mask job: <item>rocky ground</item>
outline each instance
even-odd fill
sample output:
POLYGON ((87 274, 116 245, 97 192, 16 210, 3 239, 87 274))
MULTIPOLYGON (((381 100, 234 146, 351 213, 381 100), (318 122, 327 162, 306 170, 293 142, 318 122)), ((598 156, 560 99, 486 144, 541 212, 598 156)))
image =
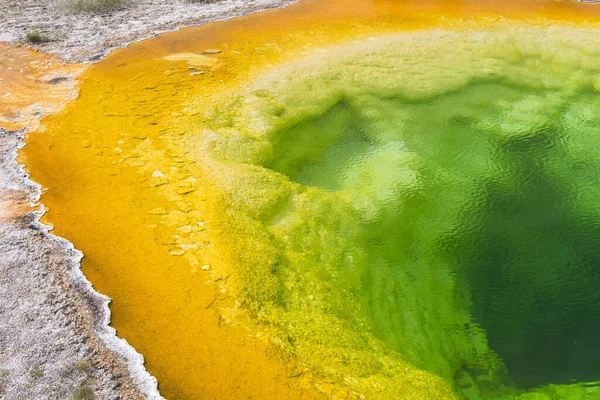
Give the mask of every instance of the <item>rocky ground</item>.
MULTIPOLYGON (((81 254, 67 241, 52 235, 49 228, 38 222, 44 210, 37 203, 43 189, 31 181, 16 160, 18 148, 23 145, 24 136, 39 125, 39 119, 50 112, 34 94, 18 98, 19 87, 30 88, 37 85, 55 101, 67 102, 72 96, 61 96, 59 85, 74 85, 76 76, 52 78, 32 77, 30 71, 11 66, 11 56, 0 42, 0 399, 160 399, 156 381, 143 367, 143 358, 123 340, 117 338, 114 329, 109 326, 110 315, 107 298, 96 293, 80 271, 81 254), (23 129, 15 129, 21 120, 23 129)), ((289 0, 226 0, 210 4, 192 4, 176 0, 135 0, 126 8, 105 15, 83 14, 64 14, 46 0, 0 0, 0 41, 14 46, 27 45, 25 38, 28 32, 37 31, 50 37, 53 41, 37 45, 37 49, 69 61, 91 61, 99 59, 111 49, 169 30, 288 4, 289 0)), ((54 110, 61 109, 60 104, 55 104, 54 110)))
POLYGON ((81 62, 99 59, 112 48, 122 46, 128 43, 149 37, 161 32, 244 14, 268 8, 280 7, 293 2, 289 0, 223 0, 209 3, 189 2, 185 0, 131 0, 127 7, 104 15, 84 14, 77 14, 66 12, 50 0, 1 0, 0 8, 0 40, 12 44, 25 44, 27 33, 36 31, 49 37, 50 42, 35 46, 43 52, 52 53, 65 60, 81 62))

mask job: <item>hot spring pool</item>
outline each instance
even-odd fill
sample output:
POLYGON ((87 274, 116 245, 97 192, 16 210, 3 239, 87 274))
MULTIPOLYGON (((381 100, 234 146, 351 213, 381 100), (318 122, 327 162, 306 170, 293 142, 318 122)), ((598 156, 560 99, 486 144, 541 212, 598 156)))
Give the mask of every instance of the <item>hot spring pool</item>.
POLYGON ((457 11, 454 4, 358 2, 351 10, 333 2, 301 3, 285 10, 173 33, 117 51, 84 74, 80 97, 61 115, 45 120, 46 132, 32 135, 24 154, 34 179, 51 189, 42 201, 50 207, 48 221, 85 253, 84 271, 99 291, 113 298, 114 327, 146 357, 149 371, 158 377, 163 394, 170 398, 240 398, 241 393, 259 398, 482 399, 600 399, 600 346, 597 335, 600 324, 600 51, 596 8, 535 1, 519 6, 470 3, 457 11))

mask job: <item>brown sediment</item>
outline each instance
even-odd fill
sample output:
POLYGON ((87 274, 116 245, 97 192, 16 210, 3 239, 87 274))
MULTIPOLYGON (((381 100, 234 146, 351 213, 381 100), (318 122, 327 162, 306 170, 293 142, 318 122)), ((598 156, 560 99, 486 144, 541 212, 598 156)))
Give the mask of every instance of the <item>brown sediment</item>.
POLYGON ((39 206, 32 204, 27 192, 24 190, 6 189, 1 193, 0 200, 0 223, 4 223, 21 218, 27 214, 36 211, 39 207, 39 206))

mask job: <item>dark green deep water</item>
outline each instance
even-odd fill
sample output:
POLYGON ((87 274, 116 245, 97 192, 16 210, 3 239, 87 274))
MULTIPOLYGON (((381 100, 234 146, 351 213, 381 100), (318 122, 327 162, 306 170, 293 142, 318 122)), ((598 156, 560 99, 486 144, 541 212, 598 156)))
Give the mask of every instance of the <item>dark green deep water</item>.
MULTIPOLYGON (((369 270, 388 269, 394 277, 394 271, 425 263, 444 273, 451 273, 471 296, 473 321, 486 331, 490 347, 501 357, 518 388, 529 388, 550 384, 597 380, 600 376, 600 184, 600 108, 595 109, 597 94, 582 92, 567 101, 553 99, 553 93, 495 82, 471 83, 460 90, 423 101, 412 102, 397 98, 381 99, 377 105, 384 118, 375 129, 362 115, 363 111, 342 100, 319 116, 291 127, 276 140, 275 153, 284 155, 267 166, 302 184, 335 191, 347 186, 348 170, 388 145, 390 153, 399 148, 417 155, 419 161, 412 166, 419 179, 417 187, 393 193, 386 197, 376 219, 363 221, 362 245, 369 253, 369 270), (545 119, 539 123, 508 126, 505 113, 514 103, 536 101, 544 104, 545 119), (384 142, 372 132, 386 130, 384 142)), ((378 289, 368 301, 377 335, 400 350, 404 347, 394 331, 400 328, 395 316, 398 304, 384 302, 378 289)), ((376 173, 395 175, 394 165, 383 163, 376 173)), ((377 273, 371 272, 362 276, 367 291, 377 273)), ((364 184, 359 177, 353 184, 364 184)))
POLYGON ((471 33, 428 32, 391 36, 348 46, 273 72, 215 111, 210 122, 213 129, 195 137, 194 147, 218 160, 229 197, 226 202, 237 224, 232 234, 251 238, 239 248, 241 277, 246 286, 245 305, 265 323, 282 333, 279 344, 322 377, 341 381, 374 398, 393 398, 404 387, 405 361, 445 379, 462 399, 513 399, 521 395, 528 399, 598 399, 600 392, 593 382, 600 380, 600 81, 600 44, 592 32, 516 29, 512 32, 471 33))

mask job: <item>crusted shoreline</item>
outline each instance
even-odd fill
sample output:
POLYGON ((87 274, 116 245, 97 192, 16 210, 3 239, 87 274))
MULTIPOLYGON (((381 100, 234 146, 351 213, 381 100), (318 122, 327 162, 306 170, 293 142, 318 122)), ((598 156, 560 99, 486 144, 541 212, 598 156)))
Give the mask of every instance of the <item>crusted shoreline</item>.
MULTIPOLYGON (((142 357, 122 339, 117 338, 115 330, 109 326, 110 312, 108 306, 110 299, 96 292, 81 272, 80 263, 83 256, 71 243, 50 233, 50 228, 39 221, 45 210, 41 205, 39 209, 0 223, 0 252, 6 256, 0 261, 0 271, 2 278, 2 300, 0 332, 4 350, 1 365, 2 371, 3 395, 7 398, 66 398, 87 392, 102 398, 137 398, 160 399, 156 380, 144 369, 142 357)), ((25 132, 0 130, 0 168, 5 177, 2 182, 12 184, 10 190, 21 195, 16 201, 38 202, 43 188, 28 179, 26 172, 16 161, 17 149, 22 146, 25 132)), ((6 185, 2 185, 3 193, 8 193, 6 185)))
POLYGON ((192 26, 226 19, 272 8, 283 7, 297 0, 226 0, 204 3, 191 3, 184 0, 134 0, 125 8, 113 11, 104 15, 68 13, 60 10, 50 2, 35 0, 9 0, 0 3, 0 14, 10 16, 0 21, 0 41, 13 45, 27 45, 26 36, 28 32, 37 31, 49 37, 50 42, 30 46, 45 53, 54 54, 60 59, 72 62, 86 62, 99 60, 114 48, 123 47, 133 42, 150 38, 164 32, 176 30, 183 27, 192 26))
MULTIPOLYGON (((31 398, 38 399, 72 398, 87 399, 161 399, 157 382, 145 369, 143 357, 124 340, 117 337, 115 329, 110 326, 109 298, 96 292, 80 270, 80 262, 83 256, 70 242, 51 233, 52 228, 39 222, 46 210, 39 202, 43 190, 41 186, 31 181, 23 166, 17 162, 18 149, 24 146, 25 136, 36 129, 46 110, 33 99, 26 107, 13 111, 26 122, 21 129, 11 129, 10 118, 0 119, 0 255, 0 375, 0 398, 11 399, 31 398)), ((212 4, 192 4, 181 2, 168 3, 168 14, 162 1, 141 0, 131 7, 102 16, 90 14, 62 15, 54 12, 41 0, 10 1, 0 3, 0 11, 9 16, 0 22, 0 41, 13 46, 22 46, 27 31, 36 30, 55 35, 53 42, 37 45, 36 49, 66 61, 92 61, 100 59, 115 48, 155 36, 161 32, 246 14, 291 3, 284 0, 261 0, 249 3, 238 0, 228 0, 212 4)), ((73 75, 52 82, 48 89, 65 79, 76 89, 73 75)), ((70 101, 70 96, 63 96, 62 105, 70 101)), ((0 95, 0 107, 7 99, 0 95)))

